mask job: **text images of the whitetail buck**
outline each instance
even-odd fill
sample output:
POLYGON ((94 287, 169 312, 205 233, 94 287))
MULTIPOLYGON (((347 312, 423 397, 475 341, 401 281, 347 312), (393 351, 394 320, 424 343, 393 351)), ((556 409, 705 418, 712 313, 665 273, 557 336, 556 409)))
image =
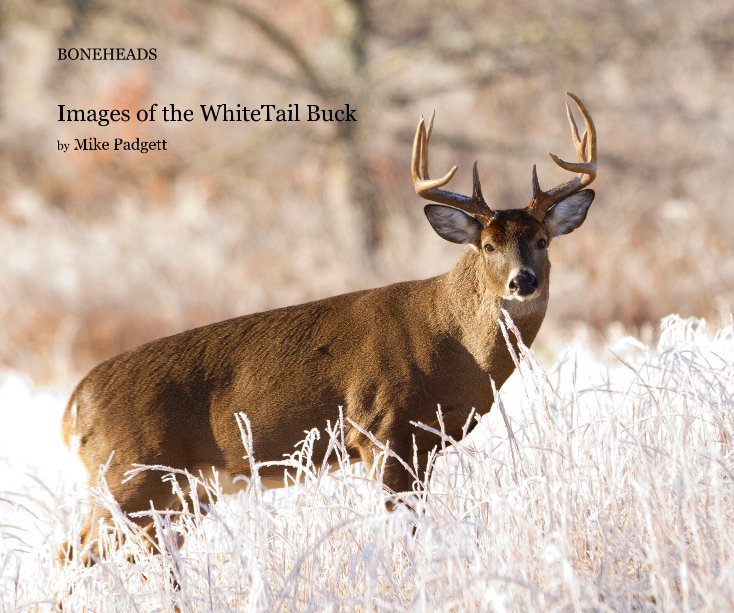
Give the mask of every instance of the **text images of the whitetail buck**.
MULTIPOLYGON (((374 462, 374 443, 350 422, 369 432, 411 466, 416 444, 420 478, 430 452, 439 438, 410 424, 416 422, 437 426, 437 405, 442 408, 445 433, 458 438, 473 409, 480 415, 488 412, 493 402, 490 376, 499 388, 515 368, 499 325, 502 308, 509 312, 527 345, 532 343, 544 318, 549 294, 549 245, 554 237, 571 232, 583 223, 595 192, 585 189, 596 176, 596 136, 593 121, 582 102, 570 93, 584 119, 585 133, 580 137, 569 105, 566 109, 579 162, 568 163, 551 154, 556 164, 579 175, 547 191, 541 191, 534 166, 532 201, 523 208, 492 210, 483 198, 475 162, 471 197, 441 189, 456 173, 456 165, 441 179, 429 179, 427 150, 433 123, 420 120, 413 145, 412 172, 416 194, 433 202, 424 208, 431 226, 445 240, 470 246, 449 273, 425 280, 410 281, 231 319, 150 342, 97 365, 73 391, 61 424, 65 441, 74 444, 94 483, 100 466, 110 460, 105 479, 124 513, 169 508, 175 503, 171 487, 154 471, 143 471, 123 484, 123 477, 133 464, 163 465, 195 472, 216 468, 223 479, 248 474, 249 468, 234 415, 244 411, 251 422, 254 456, 259 461, 278 461, 291 452, 307 431, 336 421, 343 406, 346 446, 353 461, 374 462)), ((386 459, 383 485, 394 495, 411 491, 414 479, 396 457, 386 459)), ((93 507, 81 532, 83 558, 93 546, 97 520, 110 519, 106 510, 93 507)), ((267 486, 283 486, 283 466, 259 471, 267 486)), ((315 445, 316 461, 325 454, 326 436, 315 445)))

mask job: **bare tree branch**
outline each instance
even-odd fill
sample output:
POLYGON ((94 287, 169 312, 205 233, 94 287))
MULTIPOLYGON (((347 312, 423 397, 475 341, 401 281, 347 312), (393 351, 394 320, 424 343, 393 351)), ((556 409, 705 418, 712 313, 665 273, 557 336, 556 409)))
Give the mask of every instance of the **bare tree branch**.
POLYGON ((227 9, 249 22, 254 26, 292 61, 310 84, 310 88, 326 100, 330 97, 331 89, 324 81, 304 53, 290 36, 271 21, 248 6, 229 0, 216 0, 215 4, 227 9))

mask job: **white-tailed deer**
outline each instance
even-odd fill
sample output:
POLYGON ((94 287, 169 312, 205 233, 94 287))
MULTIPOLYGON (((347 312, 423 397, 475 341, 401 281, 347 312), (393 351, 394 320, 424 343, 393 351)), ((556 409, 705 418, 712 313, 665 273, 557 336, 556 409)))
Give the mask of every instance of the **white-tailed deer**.
MULTIPOLYGON (((109 488, 125 513, 172 505, 171 487, 154 472, 143 472, 122 485, 123 474, 135 463, 183 468, 196 472, 216 467, 225 477, 249 474, 234 413, 245 412, 251 423, 255 456, 258 461, 280 461, 308 431, 338 420, 340 405, 345 417, 369 432, 412 466, 414 434, 421 468, 439 439, 412 426, 410 421, 436 425, 437 404, 441 406, 446 433, 458 438, 473 408, 480 415, 490 410, 493 400, 490 376, 499 388, 515 369, 499 325, 502 308, 510 312, 527 346, 532 343, 544 318, 549 294, 549 245, 552 239, 582 225, 595 194, 586 188, 596 176, 596 135, 592 119, 581 101, 571 93, 587 128, 580 138, 570 106, 566 109, 579 162, 570 164, 551 154, 556 164, 579 175, 552 189, 542 192, 533 166, 533 199, 525 208, 494 210, 483 199, 475 162, 471 197, 440 189, 454 177, 456 166, 440 179, 428 178, 428 147, 433 121, 420 120, 413 145, 412 172, 416 194, 435 203, 424 207, 430 224, 443 239, 470 246, 449 273, 425 280, 405 282, 227 320, 151 342, 97 365, 73 391, 61 425, 66 443, 76 437, 80 456, 93 480, 99 467, 112 456, 106 476, 109 488)), ((410 492, 413 479, 396 458, 386 460, 383 484, 394 493, 410 492)), ((373 442, 347 423, 345 443, 354 461, 373 462, 373 442)), ((266 485, 283 485, 283 468, 260 471, 266 485)), ((93 540, 94 527, 89 520, 82 531, 83 547, 93 540)), ((315 455, 326 452, 316 444, 315 455)))

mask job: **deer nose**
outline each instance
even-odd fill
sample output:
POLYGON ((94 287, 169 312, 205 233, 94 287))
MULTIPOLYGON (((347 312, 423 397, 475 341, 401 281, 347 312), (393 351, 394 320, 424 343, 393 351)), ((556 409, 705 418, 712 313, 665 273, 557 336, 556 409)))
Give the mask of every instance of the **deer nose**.
POLYGON ((511 293, 521 296, 527 296, 532 294, 538 289, 538 280, 534 273, 528 269, 523 269, 509 281, 508 286, 511 293))

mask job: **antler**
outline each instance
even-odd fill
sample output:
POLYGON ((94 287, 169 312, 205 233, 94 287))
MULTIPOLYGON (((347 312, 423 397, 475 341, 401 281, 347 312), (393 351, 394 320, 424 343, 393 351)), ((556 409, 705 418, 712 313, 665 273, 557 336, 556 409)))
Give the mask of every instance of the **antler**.
POLYGON ((592 183, 596 176, 597 168, 597 144, 595 127, 592 119, 582 101, 572 93, 567 94, 573 99, 585 122, 585 131, 581 139, 569 103, 566 104, 567 115, 571 129, 571 134, 579 162, 575 163, 566 162, 553 154, 549 153, 554 162, 566 170, 580 173, 580 175, 547 191, 542 191, 539 184, 535 164, 532 172, 533 198, 527 209, 533 216, 542 221, 550 208, 556 203, 574 193, 578 192, 592 183))
POLYGON ((454 165, 443 177, 436 179, 430 179, 428 175, 428 144, 432 132, 435 112, 433 112, 426 128, 423 116, 419 121, 414 140, 412 158, 412 176, 416 193, 424 199, 457 208, 474 217, 484 226, 494 217, 495 213, 487 204, 483 197, 476 162, 473 167, 473 192, 471 197, 464 195, 440 189, 452 179, 459 166, 454 165))

